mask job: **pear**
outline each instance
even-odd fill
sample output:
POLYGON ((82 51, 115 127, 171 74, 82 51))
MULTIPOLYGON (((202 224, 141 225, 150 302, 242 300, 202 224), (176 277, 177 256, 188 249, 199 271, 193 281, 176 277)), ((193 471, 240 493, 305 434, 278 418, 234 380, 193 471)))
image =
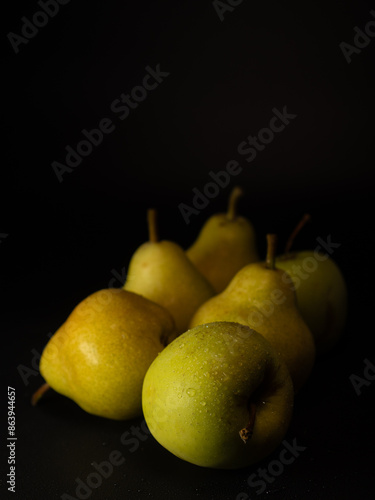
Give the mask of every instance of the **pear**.
POLYGON ((47 382, 33 397, 33 405, 49 387, 73 400, 86 412, 99 416, 117 420, 130 419, 142 414, 141 401, 142 383, 147 370, 153 360, 176 335, 173 319, 169 313, 160 306, 136 294, 120 289, 97 290, 76 306, 65 322, 50 339, 42 354, 40 362, 40 373, 47 382))
POLYGON ((318 250, 307 250, 295 252, 289 250, 296 234, 309 217, 305 215, 288 241, 284 254, 276 258, 276 267, 287 272, 288 276, 284 280, 289 283, 296 293, 297 304, 302 316, 313 334, 316 346, 317 354, 321 355, 330 351, 337 343, 343 332, 346 323, 348 298, 347 288, 343 274, 337 265, 329 256, 318 250))
POLYGON ((256 245, 256 240, 254 228, 250 221, 244 217, 238 216, 236 212, 238 200, 243 193, 239 187, 235 187, 230 196, 227 214, 215 214, 209 218, 202 228, 195 243, 186 251, 188 257, 213 286, 217 294, 223 291, 233 277, 241 268, 250 263, 259 261, 256 245))
POLYGON ((190 261, 181 247, 172 241, 158 241, 155 210, 151 209, 148 212, 149 236, 150 241, 143 244, 137 249, 131 259, 128 270, 128 277, 123 288, 141 295, 165 307, 173 315, 178 335, 187 330, 191 317, 200 305, 214 295, 214 289, 190 261))
POLYGON ((293 405, 293 385, 286 365, 263 336, 246 326, 229 322, 215 322, 196 327, 184 333, 175 340, 153 361, 144 379, 142 398, 143 413, 150 432, 161 445, 179 458, 199 466, 223 469, 233 469, 248 466, 265 458, 281 443, 291 420, 293 405))
POLYGON ((268 245, 266 262, 248 264, 238 272, 225 290, 202 305, 193 316, 190 324, 191 328, 198 325, 218 321, 226 321, 237 322, 255 329, 261 334, 273 345, 277 352, 285 361, 290 372, 296 394, 311 374, 315 359, 315 346, 312 334, 297 308, 295 293, 284 279, 284 271, 275 269, 276 235, 267 235, 268 245))

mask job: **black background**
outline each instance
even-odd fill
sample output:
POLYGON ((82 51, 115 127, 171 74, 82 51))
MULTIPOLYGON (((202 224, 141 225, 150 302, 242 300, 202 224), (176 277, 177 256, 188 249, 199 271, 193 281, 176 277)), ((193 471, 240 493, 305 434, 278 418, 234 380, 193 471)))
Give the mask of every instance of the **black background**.
MULTIPOLYGON (((234 499, 242 491, 255 498, 296 499, 373 499, 374 386, 365 387, 358 397, 349 378, 351 374, 363 375, 364 358, 375 360, 373 348, 368 345, 373 335, 372 259, 374 238, 371 202, 374 161, 374 39, 347 63, 339 43, 353 43, 354 27, 364 28, 375 6, 365 2, 316 2, 288 5, 244 1, 220 20, 211 2, 123 2, 112 0, 107 2, 69 3, 16 54, 6 36, 10 31, 20 35, 23 15, 30 19, 39 8, 37 2, 17 2, 3 19, 3 44, 5 48, 3 85, 5 157, 1 169, 1 211, 0 242, 2 303, 1 330, 5 345, 2 364, 5 376, 2 385, 4 409, 8 384, 17 389, 17 482, 15 499, 59 499, 64 492, 75 495, 75 478, 85 479, 93 470, 91 463, 106 461, 112 450, 119 449, 126 459, 90 498, 181 498, 234 499), (51 393, 36 409, 29 406, 30 397, 43 380, 35 372, 23 383, 19 365, 31 368, 34 354, 41 352, 50 334, 58 328, 77 303, 95 290, 120 283, 132 254, 147 237, 146 210, 152 206, 159 210, 160 235, 188 247, 209 215, 225 210, 228 194, 236 183, 247 192, 240 204, 241 212, 251 219, 257 231, 260 252, 264 254, 266 232, 275 231, 279 235, 280 253, 292 228, 306 211, 313 217, 296 241, 296 248, 315 248, 317 236, 342 244, 333 255, 347 279, 350 301, 347 327, 339 345, 328 357, 318 360, 313 375, 297 399, 293 421, 286 438, 307 448, 260 496, 245 482, 250 474, 279 456, 282 446, 274 454, 253 468, 237 471, 206 470, 178 460, 149 437, 133 453, 119 441, 122 433, 141 422, 114 422, 90 416, 64 397, 51 393), (102 118, 111 118, 116 129, 60 183, 51 166, 52 161, 64 162, 66 145, 75 147, 82 138, 81 129, 95 129, 102 118), (222 170, 233 158, 239 161, 244 170, 187 225, 178 208, 179 203, 192 204, 193 188, 203 189, 210 179, 209 172, 222 170), (268 125, 273 108, 284 108, 297 116, 250 164, 236 152, 239 143, 268 125), (123 122, 111 109, 111 102, 143 81, 146 66, 158 66, 170 74, 123 122)), ((1 462, 1 487, 6 495, 6 456, 1 462)))

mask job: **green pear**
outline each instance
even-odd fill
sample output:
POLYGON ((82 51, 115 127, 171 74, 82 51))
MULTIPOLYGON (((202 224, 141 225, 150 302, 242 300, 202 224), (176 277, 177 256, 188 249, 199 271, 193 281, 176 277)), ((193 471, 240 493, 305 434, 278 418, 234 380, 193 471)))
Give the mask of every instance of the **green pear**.
POLYGON ((214 291, 212 287, 190 261, 181 247, 172 241, 158 241, 155 218, 157 213, 153 210, 148 210, 148 217, 150 241, 143 244, 137 249, 131 259, 128 270, 128 277, 123 288, 141 295, 163 306, 172 314, 179 334, 186 331, 191 317, 200 305, 214 295, 214 291))
POLYGON ((288 253, 276 258, 276 268, 286 271, 289 276, 284 279, 295 290, 298 307, 302 316, 309 327, 314 337, 318 354, 324 354, 331 350, 338 341, 344 329, 347 313, 347 287, 343 276, 338 266, 328 255, 317 251, 300 251, 292 253, 288 253))
POLYGON ((290 372, 296 394, 300 390, 312 371, 315 359, 315 346, 313 336, 303 319, 297 307, 295 293, 284 279, 284 272, 275 268, 276 236, 267 234, 268 243, 267 262, 248 264, 238 272, 224 291, 206 302, 195 313, 190 324, 191 328, 198 325, 218 321, 228 321, 240 323, 255 329, 269 341, 284 360, 290 372))
POLYGON ((347 287, 343 276, 338 266, 328 255, 321 252, 319 247, 313 251, 309 250, 295 252, 291 251, 295 238, 300 231, 311 218, 309 214, 305 214, 294 229, 287 242, 284 254, 276 258, 276 267, 283 270, 287 273, 284 277, 286 283, 289 283, 296 293, 297 304, 302 316, 312 332, 315 341, 317 354, 324 354, 331 350, 338 341, 345 327, 347 312, 347 287))
POLYGON ((254 228, 250 221, 244 217, 238 216, 236 212, 238 199, 242 194, 242 190, 236 186, 232 192, 229 201, 227 214, 215 214, 208 219, 202 228, 195 243, 186 251, 188 257, 213 286, 217 294, 223 291, 233 277, 241 268, 250 263, 259 261, 256 245, 256 240, 254 228))
POLYGON ((160 306, 136 294, 120 289, 104 289, 92 294, 77 305, 65 322, 50 339, 43 352, 40 362, 40 372, 47 383, 34 395, 33 405, 48 387, 73 400, 84 410, 95 415, 120 420, 133 418, 142 414, 141 401, 142 385, 145 373, 153 360, 176 335, 173 319, 169 313, 160 306))
POLYGON ((184 333, 171 343, 152 363, 144 379, 142 395, 143 413, 150 432, 161 445, 181 459, 200 466, 223 469, 233 469, 248 466, 266 457, 281 443, 291 420, 293 405, 293 385, 287 368, 270 344, 263 336, 246 326, 229 322, 217 322, 198 326, 184 333))

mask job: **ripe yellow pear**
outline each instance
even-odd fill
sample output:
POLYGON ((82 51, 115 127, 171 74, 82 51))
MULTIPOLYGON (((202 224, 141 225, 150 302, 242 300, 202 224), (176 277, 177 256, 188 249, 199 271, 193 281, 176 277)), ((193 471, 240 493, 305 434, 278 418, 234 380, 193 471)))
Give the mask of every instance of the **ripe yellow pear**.
POLYGON ((158 241, 155 218, 157 213, 153 210, 148 210, 149 232, 149 241, 141 245, 135 252, 131 259, 128 270, 128 277, 123 288, 141 295, 165 307, 173 316, 178 334, 182 333, 187 330, 191 317, 200 305, 214 295, 214 291, 212 287, 190 261, 181 247, 172 241, 158 241))
POLYGON ((77 305, 65 322, 50 339, 42 354, 40 365, 40 373, 47 382, 33 398, 34 403, 48 387, 73 400, 88 413, 117 420, 130 419, 142 414, 141 395, 144 376, 151 363, 167 344, 175 338, 175 327, 171 314, 160 306, 136 294, 119 289, 104 289, 92 294, 77 305))
POLYGON ((200 466, 224 469, 232 469, 248 466, 263 459, 281 443, 291 419, 293 406, 293 386, 288 369, 267 340, 260 334, 246 326, 228 322, 217 322, 198 326, 184 333, 176 339, 154 360, 145 377, 142 395, 143 412, 150 431, 158 442, 177 457, 200 466))
POLYGON ((203 324, 218 321, 228 321, 240 323, 255 329, 267 339, 285 361, 293 380, 295 393, 303 386, 311 372, 315 361, 315 346, 312 334, 297 308, 295 294, 288 283, 283 280, 284 272, 275 268, 276 236, 267 234, 268 242, 267 262, 248 264, 237 273, 225 290, 202 305, 194 315, 190 324, 190 328, 203 324))
POLYGON ((227 213, 213 215, 206 222, 202 228, 195 243, 185 252, 188 257, 213 286, 216 293, 220 293, 226 287, 237 272, 246 265, 253 262, 259 261, 254 227, 248 219, 237 215, 237 203, 242 191, 239 187, 235 187, 230 196, 227 213))

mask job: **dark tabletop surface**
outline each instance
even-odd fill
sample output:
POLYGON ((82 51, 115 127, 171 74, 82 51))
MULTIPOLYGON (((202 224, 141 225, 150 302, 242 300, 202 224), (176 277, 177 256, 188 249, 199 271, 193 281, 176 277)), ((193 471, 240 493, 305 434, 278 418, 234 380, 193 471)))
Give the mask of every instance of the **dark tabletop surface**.
POLYGON ((374 292, 373 267, 374 244, 372 206, 374 155, 374 92, 375 6, 364 2, 311 2, 307 6, 227 1, 178 5, 174 2, 74 2, 45 4, 54 17, 34 16, 42 7, 36 2, 17 2, 4 16, 3 41, 5 48, 5 159, 1 168, 0 227, 1 338, 5 341, 2 358, 2 426, 1 497, 31 500, 82 498, 103 499, 229 499, 374 499, 375 375, 365 364, 375 362, 373 335, 374 292), (94 291, 123 283, 131 254, 147 237, 145 213, 152 206, 159 210, 160 236, 188 247, 209 215, 225 210, 229 189, 237 184, 246 190, 239 209, 254 223, 261 255, 265 254, 265 233, 278 232, 281 251, 293 227, 306 211, 313 217, 295 241, 295 249, 315 249, 317 237, 341 243, 332 256, 342 270, 349 289, 349 312, 345 331, 338 345, 326 357, 318 359, 310 379, 296 399, 293 418, 284 442, 269 457, 252 467, 234 471, 204 469, 182 461, 163 449, 148 433, 142 418, 120 423, 88 415, 70 400, 51 391, 34 409, 29 398, 42 382, 37 362, 45 344, 78 302, 94 291), (243 169, 186 223, 178 205, 193 205, 194 188, 202 190, 212 179, 209 173, 221 171, 234 159, 243 169), (275 111, 285 109, 295 116, 249 163, 238 150, 240 144, 267 127, 275 111), (7 492, 8 454, 6 429, 8 385, 16 390, 16 492, 7 492), (84 133, 100 126, 107 129, 101 141, 77 166, 66 168, 59 180, 52 163, 66 163, 67 147, 76 148, 84 133), (294 462, 275 466, 285 446, 298 445, 294 462), (140 101, 120 111, 119 98, 130 93, 140 101), (32 19, 40 26, 37 31, 22 26, 32 19), (262 482, 258 476, 269 469, 277 471, 262 482), (365 381, 360 389, 353 386, 354 375, 365 381), (153 74, 155 89, 141 90, 152 85, 146 74, 153 74))

